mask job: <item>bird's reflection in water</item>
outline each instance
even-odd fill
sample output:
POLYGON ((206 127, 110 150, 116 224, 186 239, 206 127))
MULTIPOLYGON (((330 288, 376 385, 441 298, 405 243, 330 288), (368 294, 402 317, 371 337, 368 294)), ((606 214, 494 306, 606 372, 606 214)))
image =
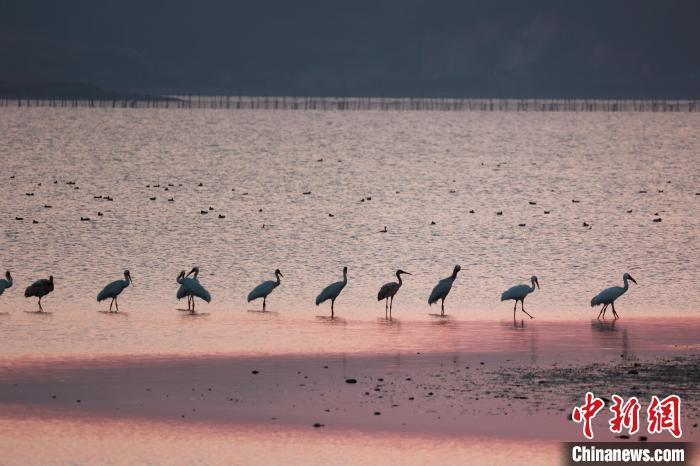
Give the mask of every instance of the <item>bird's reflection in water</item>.
POLYGON ((113 311, 103 310, 99 310, 96 312, 107 315, 114 316, 128 317, 130 313, 123 311, 113 311))
POLYGON ((206 312, 201 313, 197 312, 187 312, 189 313, 185 313, 179 314, 179 318, 183 320, 189 320, 195 318, 202 318, 207 317, 211 314, 206 312))
POLYGON ((516 322, 515 326, 512 321, 504 320, 500 322, 503 330, 507 332, 506 337, 506 341, 512 346, 511 350, 519 354, 527 353, 531 364, 537 364, 539 353, 538 334, 536 326, 525 325, 525 321, 516 322))
POLYGON ((348 322, 344 318, 327 316, 325 315, 317 315, 315 322, 327 325, 340 325, 345 326, 348 322))
POLYGON ((392 327, 400 327, 401 323, 401 321, 395 318, 377 318, 377 323, 383 326, 392 327))
POLYGON ((620 350, 620 357, 626 360, 636 358, 631 350, 630 337, 628 329, 615 320, 609 321, 601 321, 596 319, 591 321, 591 328, 594 342, 598 342, 602 350, 620 350))
POLYGON ((444 324, 450 322, 454 321, 453 320, 450 315, 444 314, 446 315, 432 313, 427 315, 434 318, 430 321, 434 324, 444 324))
POLYGON ((523 330, 529 328, 529 326, 525 325, 526 320, 522 319, 518 321, 501 321, 501 326, 505 327, 503 328, 508 328, 516 330, 523 330))
POLYGON ((461 322, 455 320, 446 315, 435 319, 432 319, 428 325, 432 332, 434 338, 447 348, 463 347, 465 342, 461 341, 465 336, 466 332, 464 327, 469 325, 469 323, 461 322))
POLYGON ((617 331, 616 326, 616 320, 606 321, 595 319, 591 320, 591 326, 592 330, 600 332, 613 332, 617 331))
POLYGON ((246 311, 252 315, 266 316, 273 317, 279 317, 280 313, 277 311, 264 311, 260 309, 249 309, 246 311))

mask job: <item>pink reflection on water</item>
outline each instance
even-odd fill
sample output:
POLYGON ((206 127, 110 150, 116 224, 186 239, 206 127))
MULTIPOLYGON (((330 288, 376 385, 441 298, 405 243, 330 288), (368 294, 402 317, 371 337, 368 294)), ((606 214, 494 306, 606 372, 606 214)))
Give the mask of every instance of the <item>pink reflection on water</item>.
POLYGON ((133 419, 66 418, 46 416, 41 418, 0 418, 0 454, 5 465, 79 464, 104 464, 109 461, 124 464, 319 464, 409 464, 503 464, 516 462, 520 464, 558 464, 561 452, 558 442, 490 438, 477 436, 422 435, 381 432, 362 432, 347 429, 235 426, 193 422, 186 425, 168 422, 157 422, 133 419))

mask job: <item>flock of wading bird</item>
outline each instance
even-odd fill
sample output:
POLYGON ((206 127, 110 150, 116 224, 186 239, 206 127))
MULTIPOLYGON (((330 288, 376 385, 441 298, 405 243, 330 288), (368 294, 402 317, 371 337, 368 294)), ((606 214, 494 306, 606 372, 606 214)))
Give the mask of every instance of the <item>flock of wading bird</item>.
MULTIPOLYGON (((208 303, 211 302, 211 295, 198 279, 199 267, 193 267, 187 275, 183 269, 175 279, 179 287, 176 294, 177 299, 187 298, 187 312, 195 315, 195 298, 199 298, 208 303)), ((629 281, 638 282, 628 273, 624 273, 622 287, 616 286, 605 289, 591 299, 591 306, 604 305, 598 315, 598 319, 605 319, 605 313, 608 306, 612 306, 612 311, 615 321, 619 318, 613 303, 629 289, 629 281)), ((116 280, 105 286, 97 295, 97 302, 111 299, 108 312, 119 312, 117 297, 133 282, 129 270, 124 270, 124 280, 116 280), (112 311, 113 304, 117 310, 112 311)), ((535 318, 524 309, 524 299, 539 286, 538 279, 534 274, 531 278, 531 285, 521 284, 512 287, 502 293, 501 301, 514 300, 513 319, 516 324, 516 313, 518 300, 521 304, 521 310, 531 319, 535 318)), ((380 289, 377 296, 378 301, 385 300, 385 318, 392 319, 393 300, 403 284, 402 275, 412 275, 400 269, 395 272, 398 281, 384 284, 380 289)), ((441 300, 441 316, 445 316, 444 302, 461 268, 456 264, 451 275, 439 281, 432 291, 428 299, 429 306, 441 300)), ((262 282, 249 293, 247 298, 248 302, 262 298, 262 312, 266 311, 266 299, 281 283, 282 272, 278 268, 274 273, 276 279, 262 282)), ((331 318, 334 318, 334 303, 347 284, 347 267, 343 267, 343 280, 331 284, 324 288, 315 300, 317 306, 326 301, 331 300, 331 318)), ((25 289, 25 297, 38 297, 38 312, 44 312, 41 302, 42 298, 54 290, 53 275, 46 279, 40 279, 25 289)), ((0 280, 0 295, 13 285, 11 273, 7 270, 5 279, 0 280)))

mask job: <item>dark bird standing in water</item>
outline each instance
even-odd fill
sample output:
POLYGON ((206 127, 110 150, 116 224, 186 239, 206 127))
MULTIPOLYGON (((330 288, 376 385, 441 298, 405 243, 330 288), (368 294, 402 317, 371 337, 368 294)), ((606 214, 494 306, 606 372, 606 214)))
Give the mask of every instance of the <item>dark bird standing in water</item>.
POLYGON ((385 317, 391 318, 391 310, 393 305, 393 301, 394 297, 399 290, 402 284, 401 274, 413 275, 400 269, 396 271, 398 282, 390 282, 383 285, 380 289, 377 297, 378 301, 386 300, 385 307, 385 317))
POLYGON ((41 279, 36 281, 25 290, 25 297, 38 297, 39 312, 44 312, 41 303, 41 299, 48 294, 54 290, 54 285, 53 276, 51 276, 47 279, 41 279))

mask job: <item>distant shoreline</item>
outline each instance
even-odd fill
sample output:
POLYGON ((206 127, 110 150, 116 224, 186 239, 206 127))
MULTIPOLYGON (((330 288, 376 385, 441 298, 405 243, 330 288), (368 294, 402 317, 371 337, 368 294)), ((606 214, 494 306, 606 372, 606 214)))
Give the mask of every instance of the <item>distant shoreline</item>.
POLYGON ((700 112, 700 100, 666 100, 608 99, 499 99, 477 98, 430 98, 342 97, 255 96, 163 95, 130 94, 105 91, 88 94, 44 95, 38 94, 16 95, 4 93, 0 87, 0 107, 102 108, 206 109, 239 110, 305 110, 328 111, 451 111, 506 112, 658 112, 691 113, 700 112))

